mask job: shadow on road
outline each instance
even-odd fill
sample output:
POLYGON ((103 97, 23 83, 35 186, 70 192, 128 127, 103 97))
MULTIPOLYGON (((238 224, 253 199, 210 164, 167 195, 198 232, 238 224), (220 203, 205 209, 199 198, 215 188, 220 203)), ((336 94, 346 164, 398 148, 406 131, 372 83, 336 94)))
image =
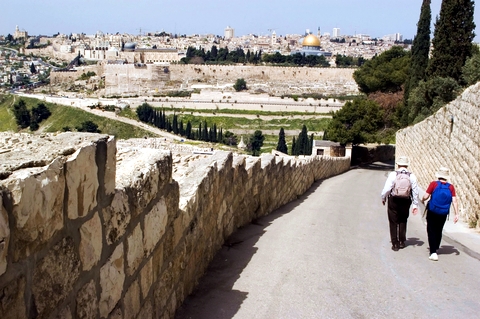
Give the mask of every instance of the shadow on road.
POLYGON ((406 246, 416 246, 420 247, 424 245, 426 243, 418 238, 412 237, 411 238, 407 238, 407 240, 405 242, 406 246))
POLYGON ((381 161, 371 163, 363 164, 359 165, 360 168, 370 170, 392 171, 395 169, 395 162, 394 160, 390 160, 392 161, 380 162, 381 161))
POLYGON ((451 254, 460 255, 460 253, 458 249, 457 249, 453 246, 446 245, 442 245, 437 251, 437 254, 447 255, 451 254))
POLYGON ((321 180, 314 183, 310 189, 299 198, 279 208, 267 216, 261 217, 255 220, 250 224, 240 228, 227 239, 222 248, 215 256, 198 285, 177 310, 174 319, 229 319, 234 317, 243 302, 249 296, 247 292, 232 289, 235 283, 256 252, 258 248, 254 247, 258 240, 268 231, 267 227, 271 225, 276 219, 290 212, 304 201, 322 184, 321 180))

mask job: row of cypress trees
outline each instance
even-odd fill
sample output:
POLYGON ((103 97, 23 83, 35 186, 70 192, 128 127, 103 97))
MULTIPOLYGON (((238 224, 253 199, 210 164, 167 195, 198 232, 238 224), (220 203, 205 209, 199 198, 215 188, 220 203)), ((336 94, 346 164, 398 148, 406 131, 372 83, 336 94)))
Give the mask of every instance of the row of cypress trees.
POLYGON ((166 130, 167 132, 182 136, 188 139, 217 143, 223 143, 229 145, 236 145, 237 143, 236 137, 233 137, 231 133, 227 131, 224 137, 223 128, 217 129, 215 122, 210 128, 205 120, 200 123, 198 129, 193 129, 190 120, 184 125, 183 120, 179 119, 177 114, 174 114, 171 120, 165 113, 165 110, 159 110, 154 108, 147 103, 144 103, 138 107, 136 111, 138 117, 140 121, 151 124, 160 129, 166 130))
POLYGON ((439 107, 455 98, 455 91, 467 84, 463 75, 463 68, 467 60, 474 52, 473 40, 475 36, 474 9, 474 0, 442 0, 440 14, 436 19, 433 39, 430 43, 431 7, 431 0, 423 0, 419 20, 417 24, 417 33, 414 39, 411 52, 411 61, 409 71, 409 76, 406 81, 403 101, 404 106, 401 116, 402 127, 419 121, 436 111, 439 107), (430 56, 430 46, 434 47, 430 56))
MULTIPOLYGON (((290 152, 290 154, 295 156, 302 155, 311 155, 312 153, 314 135, 312 133, 309 138, 307 130, 306 125, 302 125, 302 129, 297 138, 293 137, 290 152)), ((288 148, 286 142, 285 136, 285 132, 283 128, 281 128, 279 134, 279 139, 277 145, 276 150, 283 153, 288 154, 288 148)))

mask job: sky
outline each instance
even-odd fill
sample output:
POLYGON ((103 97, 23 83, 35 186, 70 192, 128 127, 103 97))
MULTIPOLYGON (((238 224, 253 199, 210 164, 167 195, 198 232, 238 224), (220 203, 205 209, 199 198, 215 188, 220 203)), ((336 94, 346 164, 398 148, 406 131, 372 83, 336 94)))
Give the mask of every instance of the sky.
MULTIPOLYGON (((94 34, 98 31, 105 33, 116 33, 143 34, 147 32, 164 32, 178 34, 213 34, 223 36, 225 27, 229 26, 233 28, 236 36, 251 34, 268 35, 273 29, 278 35, 295 34, 303 34, 307 28, 316 35, 319 27, 322 35, 326 32, 332 34, 333 28, 340 28, 341 35, 367 34, 374 38, 380 38, 386 34, 401 33, 404 39, 413 39, 416 32, 422 0, 309 0, 305 1, 279 0, 274 1, 250 0, 237 1, 215 0, 162 0, 23 0, 21 1, 4 1, 0 7, 0 34, 13 34, 17 25, 19 29, 27 31, 29 35, 52 35, 58 32, 63 34, 78 33, 94 34)), ((440 10, 441 0, 431 0, 432 16, 432 32, 434 21, 440 10)), ((475 12, 475 24, 480 27, 480 12, 475 12)), ((475 41, 480 41, 480 36, 476 36, 475 41)))

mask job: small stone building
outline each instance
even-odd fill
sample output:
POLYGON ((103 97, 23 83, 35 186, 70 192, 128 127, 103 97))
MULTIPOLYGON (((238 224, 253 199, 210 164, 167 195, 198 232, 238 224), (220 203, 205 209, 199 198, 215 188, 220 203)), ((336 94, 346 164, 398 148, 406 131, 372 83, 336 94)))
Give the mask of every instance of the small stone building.
POLYGON ((312 155, 325 155, 335 157, 344 157, 346 154, 346 150, 345 146, 341 146, 340 144, 341 143, 324 140, 314 140, 313 142, 312 151, 312 155))

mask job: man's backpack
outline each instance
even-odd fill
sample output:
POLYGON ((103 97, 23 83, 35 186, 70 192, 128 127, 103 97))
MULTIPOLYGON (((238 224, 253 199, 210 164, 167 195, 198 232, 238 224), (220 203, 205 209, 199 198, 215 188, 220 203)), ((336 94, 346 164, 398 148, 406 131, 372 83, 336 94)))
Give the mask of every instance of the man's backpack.
POLYGON ((397 171, 393 186, 391 193, 391 196, 401 198, 410 198, 411 192, 411 187, 410 174, 412 173, 405 171, 397 171))
POLYGON ((444 215, 448 215, 450 210, 450 206, 452 202, 452 194, 449 188, 450 184, 448 183, 442 183, 439 181, 437 181, 437 185, 431 194, 431 198, 428 204, 428 209, 434 213, 444 215))

